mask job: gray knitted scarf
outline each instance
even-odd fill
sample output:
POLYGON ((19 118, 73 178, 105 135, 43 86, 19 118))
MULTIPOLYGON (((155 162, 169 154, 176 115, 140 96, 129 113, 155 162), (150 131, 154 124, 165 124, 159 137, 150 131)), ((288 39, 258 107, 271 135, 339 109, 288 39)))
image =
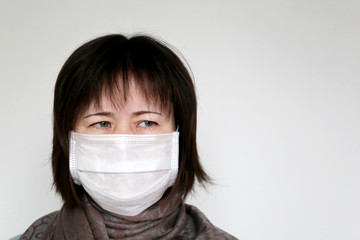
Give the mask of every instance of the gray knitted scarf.
POLYGON ((167 196, 143 212, 135 216, 123 216, 111 213, 104 210, 100 207, 88 196, 82 196, 83 208, 70 209, 65 206, 59 211, 47 215, 34 222, 25 232, 20 239, 41 239, 72 240, 79 239, 86 240, 99 239, 97 240, 120 239, 132 240, 147 239, 236 239, 236 238, 216 227, 206 218, 202 212, 195 207, 184 203, 179 195, 167 196))

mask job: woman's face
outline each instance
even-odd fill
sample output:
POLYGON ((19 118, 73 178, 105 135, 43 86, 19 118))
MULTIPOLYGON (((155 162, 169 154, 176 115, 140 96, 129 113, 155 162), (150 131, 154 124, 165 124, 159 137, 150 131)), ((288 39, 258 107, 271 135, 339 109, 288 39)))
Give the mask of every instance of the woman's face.
POLYGON ((141 93, 136 86, 132 85, 129 90, 129 96, 128 94, 126 104, 119 104, 119 107, 112 103, 110 99, 104 94, 101 99, 101 103, 99 107, 96 107, 94 103, 90 105, 83 115, 80 116, 75 125, 74 130, 75 132, 89 134, 150 134, 169 133, 175 131, 175 124, 173 110, 171 110, 170 114, 164 109, 162 109, 159 103, 147 101, 145 97, 141 93))

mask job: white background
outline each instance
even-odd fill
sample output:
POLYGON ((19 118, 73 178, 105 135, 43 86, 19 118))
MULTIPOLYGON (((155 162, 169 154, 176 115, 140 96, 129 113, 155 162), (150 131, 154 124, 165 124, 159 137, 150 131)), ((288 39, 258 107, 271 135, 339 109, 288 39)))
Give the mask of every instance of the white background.
POLYGON ((196 197, 188 200, 200 208, 214 224, 241 239, 311 240, 360 239, 360 13, 360 1, 337 0, 207 1, 139 1, 135 0, 101 1, 13 1, 0 1, 0 151, 1 155, 0 196, 0 238, 5 239, 23 232, 35 219, 60 208, 61 202, 51 188, 50 156, 52 132, 51 128, 53 87, 61 66, 74 49, 86 41, 103 34, 143 32, 161 37, 181 51, 191 66, 195 77, 199 103, 198 145, 203 164, 217 184, 204 191, 199 188, 196 197))

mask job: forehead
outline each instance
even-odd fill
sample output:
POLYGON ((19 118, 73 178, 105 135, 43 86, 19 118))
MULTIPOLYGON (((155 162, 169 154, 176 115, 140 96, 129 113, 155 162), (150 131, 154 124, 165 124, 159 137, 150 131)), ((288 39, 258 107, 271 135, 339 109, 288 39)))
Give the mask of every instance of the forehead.
POLYGON ((99 99, 94 99, 85 110, 85 112, 100 110, 119 110, 136 111, 149 110, 159 112, 164 112, 167 114, 172 112, 172 104, 161 102, 160 98, 154 94, 145 93, 144 90, 133 82, 125 89, 114 89, 108 90, 104 89, 99 99))

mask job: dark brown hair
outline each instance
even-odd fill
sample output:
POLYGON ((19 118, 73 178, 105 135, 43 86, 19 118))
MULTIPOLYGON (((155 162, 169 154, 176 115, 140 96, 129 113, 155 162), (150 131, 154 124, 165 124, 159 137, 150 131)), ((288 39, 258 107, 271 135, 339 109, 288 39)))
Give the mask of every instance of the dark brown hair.
POLYGON ((179 148, 179 170, 178 175, 170 194, 179 193, 185 198, 192 189, 196 179, 200 183, 209 182, 209 177, 204 171, 199 161, 196 142, 197 105, 195 91, 191 75, 185 65, 173 51, 163 43, 149 36, 136 36, 128 38, 122 35, 113 34, 100 37, 90 41, 81 46, 67 59, 58 76, 55 87, 53 117, 53 140, 52 163, 54 183, 56 189, 61 195, 66 205, 73 207, 80 205, 79 196, 85 192, 82 187, 74 184, 69 169, 69 131, 73 130, 77 119, 86 109, 91 102, 99 103, 101 96, 105 91, 110 97, 118 95, 119 90, 125 101, 130 83, 134 81, 137 86, 141 89, 145 97, 159 100, 163 108, 173 109, 176 125, 180 131, 179 148))

